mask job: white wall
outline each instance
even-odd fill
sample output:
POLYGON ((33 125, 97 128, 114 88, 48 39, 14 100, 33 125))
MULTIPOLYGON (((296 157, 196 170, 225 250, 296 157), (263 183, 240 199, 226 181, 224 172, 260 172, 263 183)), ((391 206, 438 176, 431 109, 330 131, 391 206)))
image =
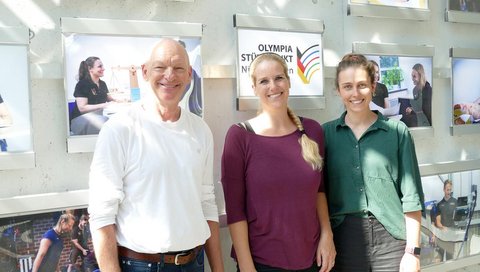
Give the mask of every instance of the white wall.
MULTIPOLYGON (((369 18, 347 16, 347 1, 301 0, 197 0, 193 3, 177 2, 161 0, 129 0, 81 1, 51 0, 0 1, 0 26, 27 26, 36 34, 30 43, 32 114, 34 147, 36 154, 36 167, 32 169, 0 171, 0 199, 44 193, 63 192, 86 189, 88 185, 87 178, 92 153, 67 154, 66 149, 66 123, 60 17, 77 17, 201 23, 205 24, 202 45, 203 65, 236 65, 235 32, 232 18, 234 14, 263 15, 317 19, 325 21, 324 46, 325 67, 334 67, 345 53, 351 52, 352 42, 360 41, 420 45, 430 45, 435 46, 434 69, 450 69, 449 47, 477 48, 480 44, 478 25, 449 23, 444 21, 445 1, 430 1, 431 19, 427 21, 369 18)), ((451 104, 450 78, 433 78, 433 117, 434 137, 415 138, 419 162, 426 163, 480 159, 480 142, 477 135, 450 136, 451 104)), ((214 133, 215 146, 215 178, 219 181, 220 169, 220 159, 225 133, 231 124, 253 116, 254 112, 236 112, 235 107, 236 84, 233 78, 204 80, 205 100, 205 118, 214 133)), ((337 117, 342 110, 341 100, 336 96, 332 78, 326 78, 325 84, 326 109, 298 111, 299 115, 311 117, 322 123, 337 117)), ((225 258, 229 259, 229 249, 224 248, 225 258)), ((228 238, 225 234, 223 242, 228 245, 228 238)), ((229 233, 224 229, 221 234, 229 233)), ((220 204, 222 197, 219 193, 220 204)))

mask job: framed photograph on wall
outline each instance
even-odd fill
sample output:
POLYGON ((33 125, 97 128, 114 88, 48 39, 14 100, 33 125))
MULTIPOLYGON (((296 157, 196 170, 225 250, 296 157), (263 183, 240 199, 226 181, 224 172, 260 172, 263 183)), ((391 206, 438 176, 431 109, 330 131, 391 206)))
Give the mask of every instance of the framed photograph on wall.
MULTIPOLYGON (((73 227, 78 226, 80 217, 87 212, 86 208, 88 204, 88 190, 74 190, 74 191, 10 197, 0 199, 0 248, 0 271, 24 272, 31 271, 32 265, 38 251, 40 241, 44 233, 54 227, 58 221, 60 215, 68 212, 74 214, 77 220, 73 227)), ((62 239, 64 247, 59 260, 60 267, 67 266, 72 246, 73 229, 60 237, 62 239)), ((76 264, 81 265, 85 259, 76 258, 76 264)), ((91 250, 91 241, 89 241, 89 249, 91 250)), ((88 219, 87 224, 85 229, 88 229, 88 219)))
POLYGON ((447 0, 447 7, 446 11, 445 20, 449 22, 466 23, 480 24, 480 0, 447 0))
MULTIPOLYGON (((417 46, 390 44, 360 43, 353 43, 353 52, 364 54, 368 59, 377 63, 379 70, 379 77, 378 82, 385 86, 387 90, 385 97, 388 101, 386 108, 372 102, 370 106, 373 110, 378 110, 388 117, 397 119, 405 123, 412 131, 417 130, 422 130, 426 132, 417 132, 423 134, 432 134, 432 121, 434 118, 432 110, 432 93, 433 85, 432 81, 433 73, 433 62, 434 48, 427 46, 417 46)), ((375 101, 375 95, 379 95, 376 90, 373 101, 375 101)))
POLYGON ((89 216, 86 208, 80 208, 76 209, 69 208, 59 210, 46 212, 0 218, 0 229, 3 233, 0 237, 0 244, 2 248, 0 252, 0 266, 2 271, 23 272, 31 271, 34 262, 38 255, 39 250, 42 245, 41 240, 46 239, 49 241, 45 236, 51 237, 61 241, 61 251, 58 258, 54 258, 54 254, 47 255, 43 258, 50 258, 48 261, 54 264, 58 263, 59 271, 93 271, 99 268, 94 253, 89 225, 89 216), (80 244, 84 248, 88 250, 86 255, 75 247, 73 240, 80 244), (65 215, 70 213, 72 216, 65 215), (70 222, 74 222, 72 226, 70 222))
POLYGON ((480 78, 478 75, 478 71, 480 71, 480 49, 451 48, 450 51, 452 77, 451 75, 452 91, 452 135, 458 135, 472 133, 480 133, 480 78))
POLYGON ((6 65, 0 66, 0 77, 2 84, 0 88, 0 170, 26 168, 30 168, 35 167, 35 163, 32 133, 29 69, 29 29, 18 27, 0 27, 0 58, 6 65))
POLYGON ((203 117, 203 104, 201 64, 201 47, 202 25, 186 23, 167 23, 163 22, 70 18, 62 18, 61 22, 64 53, 65 89, 67 122, 67 145, 69 153, 93 151, 98 132, 111 115, 126 108, 142 98, 146 92, 150 91, 150 87, 142 78, 141 66, 148 58, 152 48, 162 37, 174 38, 182 43, 189 54, 190 62, 193 69, 192 82, 187 88, 180 104, 183 108, 203 117), (97 86, 92 82, 93 78, 100 81, 97 86))
POLYGON ((323 55, 322 36, 324 28, 323 21, 319 20, 245 15, 238 14, 234 16, 234 27, 236 27, 238 52, 237 59, 237 110, 258 110, 258 100, 253 93, 252 84, 249 74, 249 65, 258 54, 269 52, 277 53, 284 58, 288 66, 288 71, 291 83, 289 102, 290 107, 297 109, 317 109, 324 108, 325 100, 323 94, 323 55))
POLYGON ((452 172, 441 174, 422 176, 422 184, 425 196, 425 210, 422 215, 421 244, 422 248, 421 263, 422 267, 430 265, 440 264, 445 262, 459 259, 461 260, 473 255, 480 253, 480 235, 478 234, 480 230, 480 209, 477 204, 477 195, 480 184, 480 170, 476 169, 475 170, 452 172))
POLYGON ((368 17, 390 18, 395 19, 403 19, 425 21, 430 19, 430 12, 428 2, 428 0, 349 0, 348 5, 347 14, 351 16, 368 17))

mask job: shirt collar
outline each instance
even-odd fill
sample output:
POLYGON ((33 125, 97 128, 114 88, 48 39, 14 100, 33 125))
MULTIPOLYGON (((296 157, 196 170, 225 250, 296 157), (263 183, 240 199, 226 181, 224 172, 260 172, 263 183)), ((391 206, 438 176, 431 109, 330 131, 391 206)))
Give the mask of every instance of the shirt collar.
MULTIPOLYGON (((377 119, 372 125, 369 129, 370 130, 382 129, 383 130, 388 131, 389 128, 387 124, 388 120, 388 118, 384 116, 379 111, 375 110, 372 111, 377 114, 378 118, 377 119)), ((337 120, 335 126, 338 131, 341 127, 348 127, 346 123, 345 122, 345 117, 347 113, 346 110, 337 120)))

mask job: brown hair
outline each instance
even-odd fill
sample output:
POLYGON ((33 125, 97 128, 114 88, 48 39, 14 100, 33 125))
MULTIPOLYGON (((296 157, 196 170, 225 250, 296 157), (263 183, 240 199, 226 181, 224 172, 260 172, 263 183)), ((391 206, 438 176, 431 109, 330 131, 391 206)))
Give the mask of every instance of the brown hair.
POLYGON ((340 73, 348 68, 353 67, 358 67, 363 69, 366 71, 372 85, 375 84, 375 71, 374 64, 368 61, 366 57, 364 55, 351 53, 346 55, 345 55, 339 63, 337 67, 336 72, 335 85, 336 89, 339 89, 339 86, 338 77, 340 73))
POLYGON ((89 57, 85 60, 81 62, 79 66, 78 79, 81 80, 86 79, 90 81, 92 81, 89 70, 90 69, 94 67, 96 61, 100 59, 99 58, 94 56, 90 56, 92 57, 89 57))

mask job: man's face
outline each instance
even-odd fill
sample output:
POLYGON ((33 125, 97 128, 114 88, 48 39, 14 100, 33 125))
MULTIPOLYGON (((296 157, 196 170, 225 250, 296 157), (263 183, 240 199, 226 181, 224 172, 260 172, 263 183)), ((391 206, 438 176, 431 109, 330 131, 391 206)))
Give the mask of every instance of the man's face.
POLYGON ((188 57, 185 50, 181 45, 174 41, 167 40, 158 45, 154 50, 148 63, 142 66, 142 72, 145 80, 149 82, 152 89, 159 100, 160 104, 164 106, 177 106, 188 84, 190 83, 192 74, 192 69, 189 64, 188 57))
POLYGON ((447 199, 451 197, 452 190, 452 186, 451 184, 447 184, 444 188, 445 199, 446 197, 447 199))
POLYGON ((82 230, 88 223, 88 218, 81 218, 79 222, 79 226, 82 230))

